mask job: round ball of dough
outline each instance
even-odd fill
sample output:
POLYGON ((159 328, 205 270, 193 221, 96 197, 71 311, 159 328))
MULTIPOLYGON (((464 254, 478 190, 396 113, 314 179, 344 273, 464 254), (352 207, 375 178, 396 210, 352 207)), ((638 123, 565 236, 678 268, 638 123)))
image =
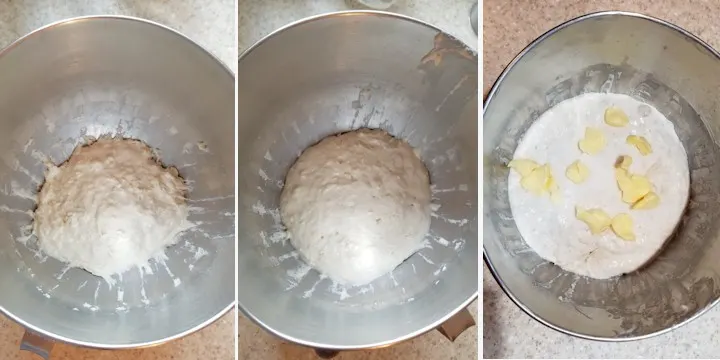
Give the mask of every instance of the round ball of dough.
POLYGON ((47 254, 74 267, 78 267, 105 278, 124 272, 135 266, 145 265, 153 257, 163 256, 165 248, 177 242, 179 233, 192 226, 187 220, 188 210, 185 199, 187 188, 175 168, 165 168, 158 163, 149 147, 139 140, 104 138, 90 144, 77 147, 68 160, 59 166, 48 164, 45 181, 38 195, 38 204, 34 214, 34 231, 38 238, 40 249, 47 254))
POLYGON ((303 152, 288 172, 281 198, 280 213, 289 233, 291 243, 310 265, 336 282, 348 285, 364 285, 389 272, 422 247, 424 237, 429 230, 431 194, 428 171, 420 159, 406 142, 395 138, 381 130, 361 129, 326 138, 303 152))

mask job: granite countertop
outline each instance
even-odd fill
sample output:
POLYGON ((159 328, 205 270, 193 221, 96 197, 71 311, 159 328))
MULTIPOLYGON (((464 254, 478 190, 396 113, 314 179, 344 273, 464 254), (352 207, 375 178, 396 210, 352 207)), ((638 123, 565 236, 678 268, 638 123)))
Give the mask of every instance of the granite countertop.
MULTIPOLYGON (((577 339, 549 329, 535 321, 514 305, 498 286, 485 266, 483 272, 483 300, 484 312, 483 351, 486 358, 705 358, 716 358, 720 350, 720 336, 716 330, 720 317, 720 307, 716 307, 696 320, 670 333, 645 340, 627 343, 606 343, 577 339)), ((698 36, 716 49, 720 49, 720 24, 716 22, 720 3, 708 0, 689 3, 678 0, 667 0, 660 2, 629 0, 586 1, 580 0, 529 1, 523 0, 485 0, 483 11, 483 30, 484 34, 483 57, 484 95, 488 92, 494 81, 514 56, 539 35, 565 21, 583 14, 605 10, 622 10, 642 13, 666 20, 682 27, 698 36)))
MULTIPOLYGON (((269 1, 253 0, 238 0, 239 21, 238 50, 242 52, 262 37, 287 24, 305 17, 323 13, 350 9, 344 0, 318 0, 310 1, 276 0, 269 1)), ((443 360, 447 359, 464 360, 477 359, 477 327, 471 327, 452 343, 434 331, 409 341, 384 349, 341 353, 335 360, 391 360, 443 360)), ((478 41, 469 24, 469 13, 473 0, 457 0, 440 4, 433 0, 398 0, 397 6, 390 10, 414 17, 435 25, 452 34, 476 50, 478 41)), ((317 360, 313 350, 282 341, 265 332, 241 314, 239 321, 239 347, 242 360, 317 360)), ((477 320, 477 301, 470 305, 471 312, 477 320)))
MULTIPOLYGON (((346 0, 319 0, 298 2, 293 0, 238 0, 238 49, 240 54, 254 43, 275 30, 283 26, 306 17, 324 13, 354 9, 347 5, 346 0)), ((440 4, 433 0, 396 0, 396 5, 388 10, 410 16, 434 25, 455 36, 474 49, 478 48, 478 38, 472 30, 469 20, 469 12, 474 0, 454 0, 440 4)))
MULTIPOLYGON (((0 1, 0 49, 22 36, 40 27, 65 18, 87 15, 105 15, 110 14, 132 16, 148 19, 176 29, 210 51, 235 72, 237 65, 237 53, 234 33, 235 21, 235 0, 215 0, 211 2, 196 0, 187 0, 170 2, 157 0, 146 1, 132 0, 70 0, 66 1, 0 1)), ((207 328, 187 337, 168 344, 146 349, 123 351, 106 351, 87 349, 61 344, 56 345, 51 356, 51 360, 131 360, 148 359, 159 360, 234 359, 234 324, 235 315, 234 310, 207 328)), ((38 358, 31 354, 17 350, 24 329, 0 314, 0 360, 29 360, 38 358)))

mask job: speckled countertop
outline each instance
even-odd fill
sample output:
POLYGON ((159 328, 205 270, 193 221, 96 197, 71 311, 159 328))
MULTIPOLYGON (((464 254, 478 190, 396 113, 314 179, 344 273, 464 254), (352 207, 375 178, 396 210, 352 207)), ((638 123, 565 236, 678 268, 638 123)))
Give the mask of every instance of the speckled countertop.
MULTIPOLYGON (((292 22, 311 16, 335 11, 352 10, 345 0, 321 0, 305 1, 283 0, 238 0, 238 49, 240 53, 257 41, 279 28, 292 22)), ((469 21, 469 12, 474 0, 456 0, 446 1, 441 4, 433 0, 396 0, 396 5, 388 10, 410 16, 434 25, 455 36, 470 46, 474 49, 478 49, 478 39, 472 30, 469 21)))
POLYGON ((199 44, 212 53, 234 71, 237 66, 237 55, 235 35, 235 0, 214 0, 210 2, 198 0, 171 1, 165 0, 40 0, 36 1, 0 1, 0 48, 3 48, 20 37, 38 28, 56 21, 78 16, 97 15, 122 15, 147 19, 175 29, 199 44))
MULTIPOLYGON (((325 0, 303 1, 281 0, 239 0, 238 12, 239 16, 238 48, 241 53, 256 41, 282 26, 305 17, 323 13, 350 9, 344 0, 325 0)), ((437 332, 431 332, 410 341, 379 350, 349 352, 341 353, 335 360, 464 360, 477 359, 477 327, 472 327, 452 343, 448 341, 437 332)), ((455 36, 476 49, 478 40, 469 23, 469 13, 473 0, 456 0, 442 3, 432 0, 398 0, 396 7, 390 10, 414 17, 435 25, 455 36)), ((241 360, 317 360, 313 350, 282 341, 266 333, 245 317, 239 316, 239 347, 241 360)), ((477 319, 477 301, 469 306, 473 315, 477 319)))
MULTIPOLYGON (((237 55, 235 35, 235 0, 215 0, 210 2, 195 0, 172 1, 160 0, 71 0, 67 1, 51 0, 34 1, 0 1, 0 49, 18 38, 37 28, 65 18, 87 15, 115 14, 145 18, 174 28, 197 42, 215 55, 234 71, 237 66, 237 55)), ((231 312, 204 330, 169 344, 147 349, 126 351, 105 351, 86 349, 60 344, 55 346, 50 360, 159 360, 234 359, 234 325, 235 313, 231 312)), ((33 354, 17 351, 23 331, 20 326, 0 315, 0 360, 25 360, 38 359, 33 354)))
MULTIPOLYGON (((668 334, 645 340, 627 343, 605 343, 576 339, 551 330, 536 322, 517 308, 502 291, 484 266, 483 277, 483 304, 484 308, 483 355, 488 358, 700 358, 717 358, 720 353, 720 334, 717 330, 717 325, 720 321, 720 307, 716 307, 698 319, 668 334)), ((712 0, 702 0, 690 2, 675 0, 653 2, 636 0, 614 1, 551 0, 546 1, 510 0, 485 0, 483 11, 483 40, 484 94, 515 55, 534 39, 554 26, 582 14, 605 10, 619 10, 639 12, 669 21, 682 27, 698 36, 715 48, 720 50, 720 25, 717 21, 717 15, 720 11, 720 3, 712 0)))

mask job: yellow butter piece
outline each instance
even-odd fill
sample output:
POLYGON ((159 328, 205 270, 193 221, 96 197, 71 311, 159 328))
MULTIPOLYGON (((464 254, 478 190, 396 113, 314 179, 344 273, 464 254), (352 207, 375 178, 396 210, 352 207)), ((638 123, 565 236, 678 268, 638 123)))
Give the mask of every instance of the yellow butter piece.
POLYGON ((552 170, 549 164, 545 164, 543 167, 545 168, 546 179, 545 186, 545 192, 546 190, 549 194, 550 192, 551 197, 558 192, 559 188, 552 174, 552 170))
POLYGON ((652 153, 652 148, 648 141, 647 141, 645 137, 640 136, 636 135, 629 135, 626 140, 626 143, 632 145, 644 156, 648 155, 648 154, 652 153))
POLYGON ((631 204, 631 209, 638 210, 646 210, 654 208, 658 206, 660 199, 658 195, 654 192, 650 192, 644 196, 639 200, 632 205, 631 204))
POLYGON ((586 210, 576 206, 576 218, 584 222, 588 227, 592 235, 593 234, 598 234, 606 230, 610 225, 612 220, 607 213, 600 209, 588 209, 586 210))
POLYGON ((626 155, 622 155, 617 158, 614 167, 620 169, 629 170, 630 167, 633 161, 631 157, 626 155))
POLYGON ((615 168, 615 175, 618 186, 622 194, 622 201, 629 204, 633 204, 652 191, 652 185, 646 177, 639 175, 629 174, 627 170, 620 168, 615 168))
POLYGON ((611 126, 616 127, 624 127, 629 123, 629 119, 627 115, 621 108, 617 107, 610 107, 605 110, 604 119, 605 123, 611 126))
POLYGON ((521 177, 525 177, 529 175, 534 170, 541 166, 536 162, 532 160, 526 159, 513 159, 508 163, 508 167, 513 169, 519 173, 521 177))
POLYGON ((551 175, 549 166, 545 165, 534 169, 526 176, 522 177, 520 182, 522 187, 526 190, 536 195, 541 195, 548 190, 548 179, 551 175))
POLYGON ((548 168, 548 172, 549 176, 546 182, 546 186, 547 190, 550 194, 551 201, 553 201, 553 203, 559 203, 561 199, 561 195, 557 184, 552 175, 550 167, 546 164, 548 168))
POLYGON ((578 160, 569 165, 566 170, 566 177, 576 184, 579 184, 583 182, 588 178, 590 173, 588 167, 578 160))
POLYGON ((520 184, 525 190, 539 196, 549 193, 552 200, 556 203, 559 199, 559 189, 552 175, 552 170, 549 164, 541 165, 532 160, 526 159, 515 159, 509 162, 508 166, 516 171, 521 175, 520 184))
POLYGON ((604 135, 602 131, 596 128, 588 127, 585 131, 585 137, 578 142, 578 148, 584 153, 591 155, 593 155, 603 150, 606 145, 606 140, 604 135))
POLYGON ((556 188, 557 186, 551 172, 551 168, 547 164, 543 166, 546 167, 546 172, 547 176, 544 189, 549 192, 556 188))
POLYGON ((619 237, 625 240, 630 241, 635 241, 636 237, 633 230, 633 221, 629 214, 621 213, 613 217, 611 223, 611 228, 614 233, 619 237))

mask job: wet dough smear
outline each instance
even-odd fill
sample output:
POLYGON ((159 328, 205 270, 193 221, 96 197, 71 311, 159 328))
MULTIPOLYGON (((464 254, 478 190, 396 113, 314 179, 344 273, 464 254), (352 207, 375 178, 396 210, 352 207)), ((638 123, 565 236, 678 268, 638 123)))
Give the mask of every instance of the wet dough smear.
POLYGON ((326 138, 303 152, 287 174, 280 205, 282 219, 288 230, 292 244, 309 264, 338 283, 348 285, 364 285, 389 272, 422 247, 424 238, 429 229, 431 213, 430 204, 431 196, 428 171, 420 159, 406 142, 395 138, 381 130, 362 129, 326 138))
POLYGON ((512 213, 519 231, 525 241, 538 255, 568 271, 595 278, 603 279, 635 271, 652 259, 672 233, 683 213, 689 194, 689 173, 687 155, 672 123, 653 107, 625 95, 589 93, 561 102, 546 112, 529 128, 516 149, 508 180, 508 192, 512 213))
POLYGON ((72 267, 82 268, 95 275, 108 279, 115 274, 120 274, 134 267, 147 265, 148 261, 154 258, 163 259, 165 248, 176 243, 180 233, 192 226, 187 220, 188 210, 186 203, 187 187, 175 168, 162 166, 155 158, 150 148, 139 140, 103 138, 76 148, 68 160, 59 166, 48 163, 44 183, 39 191, 37 208, 34 214, 34 232, 38 239, 40 250, 72 267))

